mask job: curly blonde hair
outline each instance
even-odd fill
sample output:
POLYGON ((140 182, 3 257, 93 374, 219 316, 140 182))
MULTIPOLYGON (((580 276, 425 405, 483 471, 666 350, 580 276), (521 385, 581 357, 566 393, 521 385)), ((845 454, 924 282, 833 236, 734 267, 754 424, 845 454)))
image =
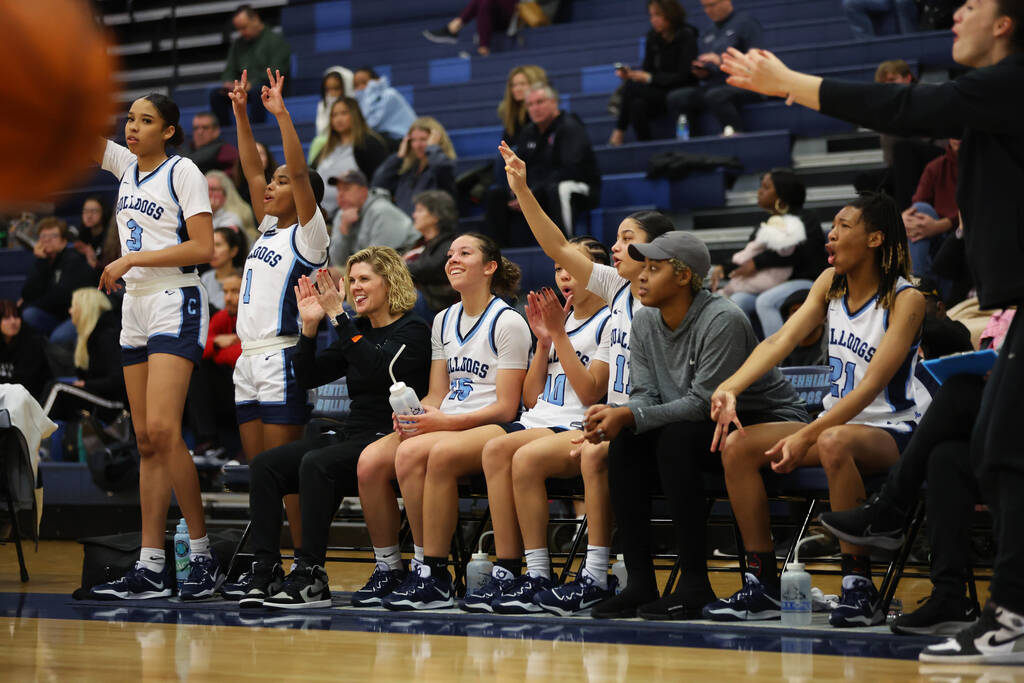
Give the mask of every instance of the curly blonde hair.
MULTIPOLYGON (((445 128, 439 121, 432 117, 427 116, 418 118, 413 122, 408 131, 409 134, 416 130, 421 130, 431 134, 437 131, 440 135, 440 140, 439 145, 443 153, 451 159, 456 159, 456 154, 453 145, 445 128)), ((404 174, 413 168, 419 161, 411 151, 405 155, 399 171, 400 174, 404 174)))
POLYGON ((412 309, 417 301, 417 292, 410 273, 403 258, 391 247, 379 246, 370 246, 351 255, 346 264, 344 283, 346 299, 351 307, 355 307, 347 275, 355 263, 369 263, 374 272, 383 278, 387 285, 387 296, 389 311, 392 315, 401 315, 412 309))

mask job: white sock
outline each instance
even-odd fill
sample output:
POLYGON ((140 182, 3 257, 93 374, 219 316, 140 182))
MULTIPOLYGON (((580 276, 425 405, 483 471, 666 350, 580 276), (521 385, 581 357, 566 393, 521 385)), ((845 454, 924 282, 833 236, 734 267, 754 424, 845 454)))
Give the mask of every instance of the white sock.
POLYGON ((208 536, 204 535, 203 537, 196 539, 190 539, 190 559, 193 560, 199 556, 212 557, 210 550, 210 542, 208 536))
POLYGON ((378 565, 385 569, 392 570, 398 570, 402 569, 402 560, 399 545, 384 547, 373 547, 374 555, 378 565))
POLYGON ((414 560, 421 564, 424 560, 424 550, 422 546, 414 545, 414 560))
POLYGON ((141 547, 139 562, 147 569, 153 572, 160 573, 164 571, 166 563, 166 554, 164 548, 153 548, 141 547))
POLYGON ((601 588, 607 588, 610 547, 588 545, 585 563, 585 569, 587 572, 601 588))
POLYGON ((529 549, 525 551, 525 556, 527 564, 527 573, 531 576, 536 578, 541 577, 550 578, 550 560, 548 548, 529 549))

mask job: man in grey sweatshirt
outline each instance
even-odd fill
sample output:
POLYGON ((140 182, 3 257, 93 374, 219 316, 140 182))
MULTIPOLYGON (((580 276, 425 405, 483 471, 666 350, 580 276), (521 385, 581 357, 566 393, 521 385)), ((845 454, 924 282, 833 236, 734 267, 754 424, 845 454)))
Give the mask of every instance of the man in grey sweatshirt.
MULTIPOLYGON (((585 418, 585 436, 594 443, 609 439, 610 492, 629 577, 628 587, 619 595, 594 607, 592 616, 605 618, 637 616, 650 619, 700 618, 702 606, 715 599, 706 573, 706 498, 702 481, 702 471, 721 471, 720 457, 709 452, 715 425, 710 419, 710 398, 717 385, 737 370, 757 343, 746 315, 732 302, 703 288, 703 277, 710 268, 710 254, 700 238, 686 231, 671 231, 646 244, 630 244, 630 257, 646 262, 638 283, 642 308, 632 321, 630 366, 633 389, 625 406, 592 406, 585 418), (653 566, 650 527, 652 493, 657 492, 657 480, 669 503, 681 562, 681 579, 674 593, 659 599, 653 566)), ((743 394, 738 410, 744 425, 781 421, 808 421, 805 409, 791 385, 775 367, 743 394)))
POLYGON ((401 253, 410 248, 419 240, 420 234, 414 229, 412 219, 394 204, 388 191, 381 188, 370 189, 365 175, 360 170, 349 170, 338 177, 328 179, 328 184, 337 187, 339 209, 332 228, 329 250, 330 264, 343 269, 349 256, 369 246, 389 246, 401 253))

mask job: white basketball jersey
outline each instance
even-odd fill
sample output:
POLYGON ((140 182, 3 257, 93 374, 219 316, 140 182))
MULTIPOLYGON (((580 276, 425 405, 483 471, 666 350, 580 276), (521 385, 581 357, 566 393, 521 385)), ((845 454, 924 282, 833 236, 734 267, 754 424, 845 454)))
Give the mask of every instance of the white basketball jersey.
POLYGON ((277 229, 274 216, 266 216, 260 227, 261 235, 254 243, 246 260, 240 295, 236 328, 238 335, 243 342, 264 340, 279 336, 292 336, 300 334, 301 326, 294 289, 301 275, 309 275, 316 269, 326 265, 326 249, 329 239, 323 217, 318 209, 307 226, 300 227, 296 224, 286 229, 277 229))
MULTIPOLYGON (((888 327, 890 310, 876 306, 879 297, 875 295, 857 311, 849 311, 845 297, 831 300, 828 305, 829 358, 831 390, 825 394, 822 402, 825 411, 830 410, 839 400, 853 389, 864 375, 888 327)), ((917 361, 919 337, 909 350, 907 356, 889 383, 864 410, 848 422, 908 432, 912 430, 911 422, 916 421, 917 413, 913 382, 917 361)), ((897 292, 914 286, 901 277, 895 286, 897 292)))
MULTIPOLYGON (((115 211, 121 253, 126 254, 132 251, 157 251, 189 240, 186 224, 186 219, 198 213, 211 212, 205 179, 192 160, 175 155, 167 158, 158 168, 140 177, 137 158, 124 147, 108 142, 102 167, 121 179, 115 211), (199 187, 202 188, 201 196, 197 196, 199 187)), ((137 283, 196 272, 196 265, 180 267, 134 267, 123 276, 126 283, 137 283)))
MULTIPOLYGON (((565 374, 554 347, 549 349, 547 373, 544 389, 533 408, 523 414, 519 421, 528 428, 557 426, 572 429, 581 428, 582 419, 587 406, 579 398, 565 374)), ((585 367, 589 367, 593 360, 603 361, 607 358, 610 336, 610 311, 603 307, 583 322, 577 321, 570 312, 565 321, 565 328, 578 357, 585 367)))
POLYGON ((455 414, 472 412, 492 404, 496 399, 496 386, 499 356, 497 337, 500 326, 514 324, 518 321, 524 328, 527 324, 518 313, 498 297, 493 297, 484 311, 471 326, 464 319, 462 303, 457 303, 437 315, 440 320, 440 336, 451 387, 439 407, 442 412, 455 414))
POLYGON ((630 355, 630 333, 634 313, 644 306, 635 298, 630 290, 630 283, 626 280, 611 301, 610 327, 611 327, 608 359, 609 367, 608 403, 623 404, 627 403, 631 392, 629 359, 630 355))

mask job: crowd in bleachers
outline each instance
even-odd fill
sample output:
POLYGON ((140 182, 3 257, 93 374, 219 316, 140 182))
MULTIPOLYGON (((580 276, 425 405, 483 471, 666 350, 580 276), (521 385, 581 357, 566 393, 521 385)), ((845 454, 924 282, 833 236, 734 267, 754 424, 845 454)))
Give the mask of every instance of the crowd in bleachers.
MULTIPOLYGON (((642 142, 713 132, 736 143, 742 155, 766 153, 742 135, 770 102, 732 82, 722 53, 764 46, 767 28, 742 1, 700 0, 710 26, 699 31, 677 0, 647 0, 649 29, 639 65, 614 65, 616 119, 610 132, 566 106, 542 60, 509 69, 494 115, 473 125, 501 124, 469 174, 458 163, 459 132, 417 112, 401 89, 370 65, 329 66, 318 80, 314 126, 298 126, 313 194, 322 196, 311 219, 283 211, 299 232, 323 220, 329 268, 314 268, 293 242, 296 258, 312 272, 295 280, 292 331, 291 381, 308 390, 345 376, 353 405, 339 431, 309 439, 268 429, 256 440, 239 410, 274 426, 257 397, 238 399, 236 364, 252 365, 237 326, 240 305, 248 304, 247 257, 274 229, 263 216, 280 198, 252 194, 282 183, 270 139, 258 143, 248 123, 267 119, 261 88, 281 89, 272 68, 290 83, 291 53, 286 38, 264 25, 256 11, 244 5, 231 17, 238 35, 207 110, 191 116, 191 141, 180 151, 206 175, 213 226, 213 258, 200 269, 212 316, 203 356, 191 378, 184 426, 204 462, 250 462, 254 564, 223 591, 246 606, 330 606, 326 558, 328 525, 343 496, 360 496, 378 564, 352 604, 403 610, 452 606, 455 592, 447 568, 460 477, 486 477, 498 559, 490 580, 467 594, 460 606, 470 611, 580 613, 595 605, 595 617, 777 619, 782 599, 759 470, 821 465, 828 476, 836 529, 857 528, 865 494, 861 475, 895 470, 880 495, 890 511, 880 535, 901 539, 923 477, 967 506, 978 492, 964 490, 963 458, 943 470, 935 443, 966 444, 975 417, 958 414, 945 384, 934 399, 914 374, 917 359, 998 346, 1013 318, 1013 306, 982 311, 967 262, 958 195, 958 138, 882 137, 886 168, 857 178, 861 198, 850 198, 836 215, 816 215, 802 174, 774 163, 762 165, 756 204, 765 213, 740 250, 714 258, 696 231, 680 231, 664 213, 630 210, 611 239, 598 225, 600 209, 638 204, 619 200, 631 179, 602 173, 603 154, 654 152, 642 142), (592 545, 574 582, 560 587, 551 577, 543 480, 583 476, 592 545), (743 590, 718 600, 707 581, 704 471, 722 472, 747 552, 743 590), (675 524, 682 578, 674 593, 659 598, 651 558, 649 499, 659 478, 675 524), (777 366, 829 366, 831 393, 820 416, 808 415, 777 366), (555 291, 531 291, 514 311, 521 271, 501 250, 540 245, 554 274, 526 285, 556 284, 555 291), (281 500, 296 493, 300 503, 287 506, 298 564, 286 579, 280 565, 281 500), (625 592, 608 577, 613 509, 630 575, 625 592), (415 389, 422 413, 392 417, 387 387, 400 381, 415 389), (411 569, 400 558, 398 487, 416 546, 411 569), (480 215, 484 224, 470 233, 459 214, 480 215), (915 428, 928 431, 929 445, 909 439, 915 428), (749 429, 725 436, 733 419, 749 429), (940 435, 939 421, 960 426, 940 435), (678 458, 684 446, 702 457, 678 458), (608 138, 599 155, 591 141, 608 138)), ((56 217, 41 218, 31 232, 34 260, 16 301, 0 300, 0 382, 23 383, 41 403, 55 380, 85 393, 62 393, 52 415, 68 421, 94 397, 126 403, 116 345, 120 300, 95 289, 104 267, 120 255, 118 229, 103 196, 83 201, 77 229, 56 217)), ((933 534, 935 603, 900 619, 907 632, 970 624, 980 607, 967 601, 962 524, 955 545, 933 534)), ((842 0, 853 36, 866 39, 887 23, 902 33, 941 27, 943 4, 890 1, 842 0)), ((839 627, 882 622, 865 545, 843 539, 843 594, 831 622, 839 627)), ((459 17, 423 35, 445 45, 475 18, 480 56, 493 60, 491 35, 509 27, 516 3, 473 1, 459 17)), ((910 85, 915 79, 909 63, 897 59, 878 66, 875 81, 910 85)))

